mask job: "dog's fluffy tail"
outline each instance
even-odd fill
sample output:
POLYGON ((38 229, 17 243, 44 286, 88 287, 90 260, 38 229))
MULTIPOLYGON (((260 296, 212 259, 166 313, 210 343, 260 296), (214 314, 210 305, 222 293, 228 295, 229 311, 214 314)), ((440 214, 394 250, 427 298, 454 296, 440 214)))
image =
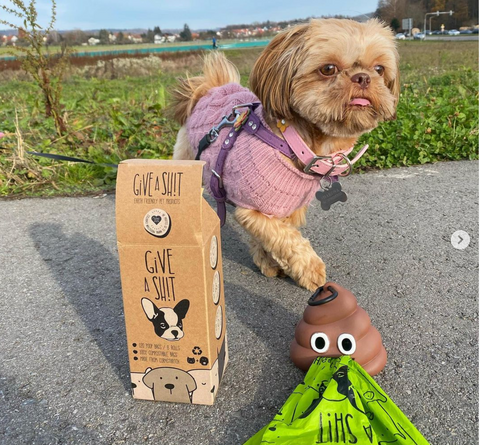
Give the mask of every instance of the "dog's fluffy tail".
POLYGON ((183 125, 192 112, 198 101, 212 88, 224 85, 228 83, 240 83, 240 76, 238 70, 231 62, 227 60, 223 53, 219 51, 214 51, 204 56, 203 75, 181 79, 176 89, 172 91, 173 103, 173 111, 175 119, 182 125, 183 125))

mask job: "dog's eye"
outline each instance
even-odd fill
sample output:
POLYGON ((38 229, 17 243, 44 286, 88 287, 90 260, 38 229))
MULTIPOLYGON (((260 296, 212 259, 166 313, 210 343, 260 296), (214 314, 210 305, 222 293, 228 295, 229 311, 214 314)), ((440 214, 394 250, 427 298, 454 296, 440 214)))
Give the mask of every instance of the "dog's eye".
POLYGON ((319 70, 321 74, 328 77, 331 76, 335 75, 338 71, 338 67, 336 65, 332 64, 328 64, 323 66, 319 69, 319 70))
POLYGON ((166 329, 167 327, 168 326, 164 323, 161 323, 160 326, 161 329, 166 329))
POLYGON ((384 67, 380 65, 376 65, 374 68, 375 71, 381 76, 383 76, 385 71, 385 68, 384 67))
POLYGON ((182 322, 178 322, 177 325, 179 329, 183 329, 183 323, 182 322))

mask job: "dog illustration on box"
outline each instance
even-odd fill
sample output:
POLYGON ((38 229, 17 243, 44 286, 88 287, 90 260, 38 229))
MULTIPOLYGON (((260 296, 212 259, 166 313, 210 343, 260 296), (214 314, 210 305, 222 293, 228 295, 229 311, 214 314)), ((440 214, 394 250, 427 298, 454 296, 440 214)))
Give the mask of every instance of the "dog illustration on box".
POLYGON ((177 341, 184 337, 183 326, 183 321, 187 313, 190 306, 189 300, 183 299, 173 308, 166 307, 158 308, 152 301, 147 298, 142 298, 141 303, 146 316, 153 324, 155 332, 159 337, 169 341, 177 341))
POLYGON ((210 404, 213 396, 215 395, 218 390, 220 381, 219 374, 219 364, 217 359, 211 369, 202 369, 190 370, 189 373, 194 379, 197 385, 197 389, 192 395, 192 403, 197 404, 210 404))
POLYGON ((197 404, 210 404, 213 396, 215 396, 217 392, 224 373, 226 362, 228 360, 226 344, 226 339, 224 338, 220 351, 217 349, 218 358, 215 361, 211 369, 194 369, 187 372, 194 377, 197 387, 196 391, 192 395, 192 403, 197 404))
POLYGON ((143 382, 147 387, 151 389, 153 395, 153 399, 157 401, 167 401, 185 403, 192 403, 192 393, 198 388, 194 378, 188 373, 180 369, 164 367, 162 368, 147 368, 143 378, 143 382))
POLYGON ((142 372, 132 372, 131 375, 132 394, 134 398, 138 399, 149 400, 154 400, 151 388, 147 387, 143 382, 143 378, 145 374, 142 372))

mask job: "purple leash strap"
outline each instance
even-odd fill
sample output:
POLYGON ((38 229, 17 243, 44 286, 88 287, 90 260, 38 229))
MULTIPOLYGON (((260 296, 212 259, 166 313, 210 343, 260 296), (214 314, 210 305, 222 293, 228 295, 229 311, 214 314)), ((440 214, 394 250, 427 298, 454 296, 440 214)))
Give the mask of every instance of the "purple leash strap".
POLYGON ((238 136, 244 127, 242 126, 235 131, 235 129, 231 128, 226 138, 222 144, 216 163, 215 168, 212 172, 210 183, 211 192, 217 203, 217 213, 220 219, 221 228, 225 224, 226 218, 226 192, 223 186, 222 177, 223 169, 227 155, 234 144, 238 136))

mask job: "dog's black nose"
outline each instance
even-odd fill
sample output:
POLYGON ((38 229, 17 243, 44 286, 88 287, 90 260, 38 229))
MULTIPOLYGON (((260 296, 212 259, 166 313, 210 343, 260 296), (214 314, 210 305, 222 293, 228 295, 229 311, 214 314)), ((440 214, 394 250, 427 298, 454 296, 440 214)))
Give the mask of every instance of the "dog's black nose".
POLYGON ((167 384, 166 383, 165 388, 169 390, 173 390, 175 386, 172 384, 167 384))
POLYGON ((371 81, 371 79, 369 75, 365 73, 358 73, 351 77, 351 81, 354 83, 358 83, 361 88, 364 89, 368 88, 369 85, 371 81))
POLYGON ((174 337, 176 338, 178 337, 178 333, 180 333, 176 330, 172 330, 171 332, 174 337))

